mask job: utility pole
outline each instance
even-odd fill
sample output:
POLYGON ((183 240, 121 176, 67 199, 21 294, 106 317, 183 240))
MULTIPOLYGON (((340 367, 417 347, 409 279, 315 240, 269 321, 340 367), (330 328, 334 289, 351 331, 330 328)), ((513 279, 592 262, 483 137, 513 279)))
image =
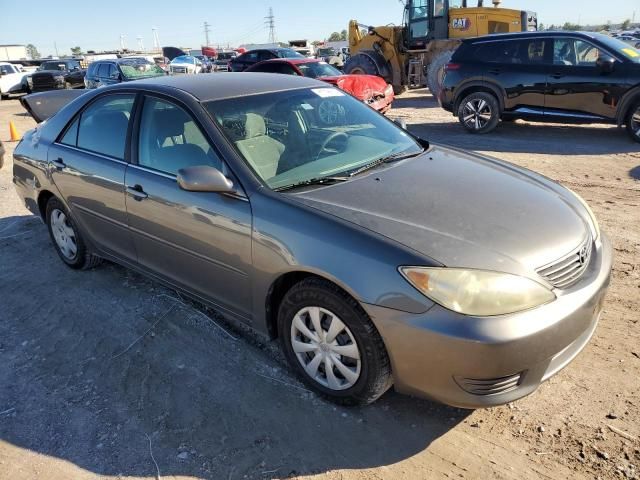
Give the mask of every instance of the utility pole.
POLYGON ((143 36, 137 36, 138 48, 139 51, 144 52, 143 36))
POLYGON ((59 54, 57 46, 57 42, 54 41, 54 48, 56 53, 56 57, 59 57, 59 54))
POLYGON ((153 41, 153 45, 154 51, 158 52, 161 49, 158 35, 157 28, 156 27, 152 27, 153 41))
POLYGON ((125 40, 126 36, 124 34, 120 34, 120 46, 123 53, 126 47, 125 40))
POLYGON ((273 12, 273 10, 270 6, 269 10, 269 14, 265 19, 265 25, 268 27, 269 31, 269 43, 275 44, 276 42, 275 23, 275 18, 273 12))
POLYGON ((205 21, 204 24, 204 30, 206 42, 205 45, 208 46, 210 45, 209 34, 211 30, 210 28, 210 24, 209 23, 205 21))

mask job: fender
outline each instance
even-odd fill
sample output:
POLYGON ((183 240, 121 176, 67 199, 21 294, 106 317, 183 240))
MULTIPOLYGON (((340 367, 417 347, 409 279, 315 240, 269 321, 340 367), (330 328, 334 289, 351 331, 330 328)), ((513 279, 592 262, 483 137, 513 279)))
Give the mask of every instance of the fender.
POLYGON ((636 100, 640 100, 640 85, 636 85, 626 92, 623 96, 621 100, 618 105, 616 116, 616 121, 618 126, 622 126, 625 121, 625 115, 628 109, 632 104, 636 100))
POLYGON ((454 112, 457 112, 459 104, 463 97, 463 93, 471 88, 480 87, 491 90, 495 95, 499 103, 500 109, 502 112, 504 109, 504 100, 506 93, 500 86, 489 81, 478 79, 472 79, 462 83, 457 87, 453 102, 454 112))

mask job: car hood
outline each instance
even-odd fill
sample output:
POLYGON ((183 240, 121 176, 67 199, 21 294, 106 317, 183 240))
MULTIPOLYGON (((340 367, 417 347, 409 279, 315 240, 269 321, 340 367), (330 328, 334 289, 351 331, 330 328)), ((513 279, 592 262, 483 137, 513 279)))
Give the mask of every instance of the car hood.
POLYGON ((347 74, 345 75, 322 77, 318 79, 331 84, 355 96, 357 99, 365 100, 379 95, 383 95, 388 85, 386 81, 379 77, 371 75, 351 75, 347 74))
POLYGON ((353 223, 396 241, 446 266, 495 270, 534 277, 534 270, 558 259, 575 248, 586 238, 589 228, 581 216, 571 205, 569 194, 550 181, 542 180, 527 171, 504 162, 433 145, 429 150, 420 156, 387 165, 346 182, 291 194, 293 198, 311 207, 353 223))

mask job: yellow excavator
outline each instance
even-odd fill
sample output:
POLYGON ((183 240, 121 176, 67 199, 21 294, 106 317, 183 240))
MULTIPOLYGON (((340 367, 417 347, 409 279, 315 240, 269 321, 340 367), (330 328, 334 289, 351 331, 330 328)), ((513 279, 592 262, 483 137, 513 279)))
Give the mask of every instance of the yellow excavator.
POLYGON ((405 4, 403 25, 374 27, 361 24, 351 19, 349 26, 349 44, 351 56, 344 66, 345 73, 378 75, 392 85, 397 95, 410 87, 427 85, 435 97, 441 88, 445 66, 462 39, 490 34, 537 30, 537 15, 533 12, 500 8, 501 0, 492 0, 494 7, 483 7, 483 0, 477 0, 477 6, 469 6, 467 0, 407 0, 405 4))

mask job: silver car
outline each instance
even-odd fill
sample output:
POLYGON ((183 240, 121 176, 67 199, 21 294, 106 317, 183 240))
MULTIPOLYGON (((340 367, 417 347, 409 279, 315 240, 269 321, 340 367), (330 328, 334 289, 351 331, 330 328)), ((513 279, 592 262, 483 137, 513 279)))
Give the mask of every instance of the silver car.
MULTIPOLYGON (((347 404, 372 403, 392 385, 397 390, 469 409, 500 404, 526 396, 571 361, 588 342, 597 325, 612 265, 612 248, 586 203, 571 191, 535 173, 498 160, 435 145, 415 137, 346 93, 313 79, 281 75, 232 73, 220 76, 189 76, 153 79, 107 87, 80 95, 23 138, 14 153, 14 183, 26 206, 47 223, 57 253, 68 267, 84 270, 106 258, 146 274, 217 309, 233 321, 245 323, 272 339, 278 337, 291 366, 311 388, 335 401, 347 404)), ((28 109, 42 120, 56 110, 56 92, 39 95, 28 109), (49 106, 48 115, 35 111, 49 106)))

